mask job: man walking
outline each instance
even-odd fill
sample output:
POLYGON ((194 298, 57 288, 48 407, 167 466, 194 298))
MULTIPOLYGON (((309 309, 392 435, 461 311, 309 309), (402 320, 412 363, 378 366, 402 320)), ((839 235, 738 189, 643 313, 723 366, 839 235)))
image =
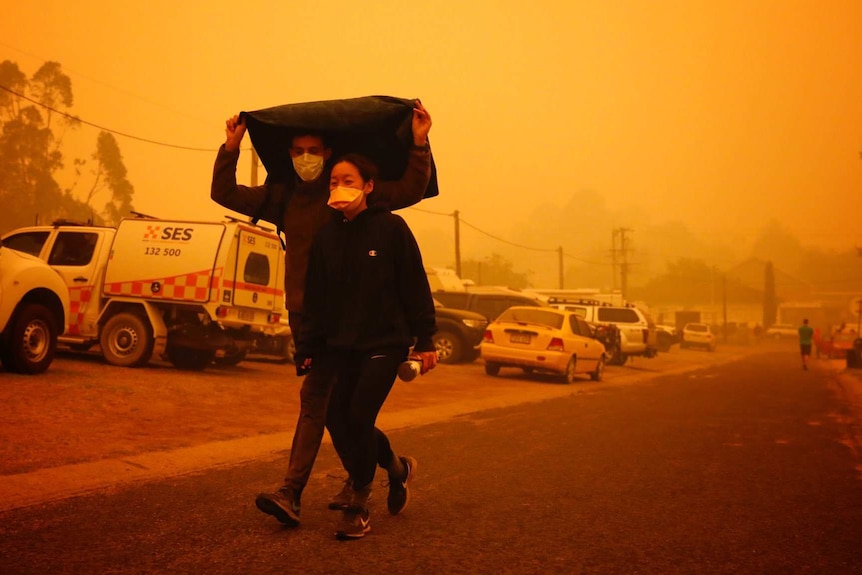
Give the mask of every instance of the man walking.
POLYGON ((798 328, 800 349, 803 371, 808 369, 807 363, 811 353, 812 342, 814 331, 808 324, 808 319, 805 318, 802 325, 798 328))

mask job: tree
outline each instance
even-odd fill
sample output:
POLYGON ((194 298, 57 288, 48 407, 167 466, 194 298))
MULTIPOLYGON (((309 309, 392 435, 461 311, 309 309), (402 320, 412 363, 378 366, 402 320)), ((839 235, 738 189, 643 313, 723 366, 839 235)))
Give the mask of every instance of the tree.
MULTIPOLYGON (((99 133, 96 150, 91 159, 96 165, 92 173, 95 180, 85 202, 75 192, 75 185, 64 189, 58 180, 64 167, 62 143, 66 130, 79 128, 81 122, 70 113, 73 100, 71 81, 57 62, 45 62, 29 80, 16 63, 7 60, 0 63, 0 86, 7 89, 0 91, 0 203, 4 208, 0 213, 0 231, 33 224, 37 219, 48 221, 60 217, 82 220, 94 220, 98 223, 116 223, 120 217, 132 209, 133 187, 128 181, 117 143, 113 136, 105 132, 99 133), (110 198, 101 209, 96 209, 91 203, 96 192, 105 188, 112 190, 110 198)), ((78 175, 86 161, 74 160, 78 175)))
POLYGON ((110 133, 102 131, 98 134, 97 149, 91 157, 96 163, 95 178, 88 194, 86 203, 92 207, 94 197, 98 192, 106 189, 111 192, 110 199, 106 202, 102 215, 107 222, 116 223, 133 209, 132 202, 134 188, 127 178, 127 171, 123 163, 121 153, 115 137, 110 133))
POLYGON ((514 271, 512 262, 495 253, 480 261, 473 259, 463 261, 461 267, 462 279, 471 279, 478 285, 499 285, 514 288, 523 288, 530 287, 529 277, 534 272, 528 271, 519 273, 514 271))

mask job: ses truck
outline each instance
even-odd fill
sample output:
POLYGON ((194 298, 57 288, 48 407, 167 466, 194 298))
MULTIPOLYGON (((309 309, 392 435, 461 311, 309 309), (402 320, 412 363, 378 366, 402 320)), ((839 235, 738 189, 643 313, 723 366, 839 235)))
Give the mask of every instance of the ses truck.
POLYGON ((240 221, 211 222, 177 221, 140 217, 123 219, 117 227, 84 226, 58 222, 53 225, 22 228, 3 236, 3 245, 42 258, 64 278, 70 297, 69 329, 58 340, 74 349, 85 350, 98 344, 105 359, 113 365, 132 367, 146 364, 153 357, 167 360, 181 369, 204 369, 216 356, 240 359, 257 348, 273 349, 273 338, 285 338, 285 327, 280 320, 284 314, 284 254, 279 237, 268 230, 240 221))

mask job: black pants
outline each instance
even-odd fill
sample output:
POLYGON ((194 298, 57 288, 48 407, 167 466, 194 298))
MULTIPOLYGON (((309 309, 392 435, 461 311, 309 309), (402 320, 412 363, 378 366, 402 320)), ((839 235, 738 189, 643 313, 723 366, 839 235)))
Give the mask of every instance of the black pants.
MULTIPOLYGON (((322 441, 324 430, 326 426, 327 408, 333 386, 336 379, 336 365, 322 356, 315 364, 312 370, 303 379, 300 391, 300 409, 290 453, 287 473, 283 482, 301 493, 308 481, 322 441)), ((374 433, 378 444, 378 462, 381 468, 387 468, 392 460, 392 453, 387 437, 380 431, 375 429, 374 433)), ((335 434, 330 430, 333 446, 343 465, 347 471, 346 448, 339 444, 335 434)), ((289 315, 289 323, 295 339, 301 331, 301 315, 291 311, 289 315)))
POLYGON ((343 461, 355 488, 361 489, 373 482, 377 461, 392 460, 393 453, 387 437, 375 427, 376 418, 395 381, 398 366, 407 356, 408 348, 390 348, 373 352, 335 351, 328 358, 335 367, 336 377, 327 414, 327 426, 336 446, 344 450, 343 461))

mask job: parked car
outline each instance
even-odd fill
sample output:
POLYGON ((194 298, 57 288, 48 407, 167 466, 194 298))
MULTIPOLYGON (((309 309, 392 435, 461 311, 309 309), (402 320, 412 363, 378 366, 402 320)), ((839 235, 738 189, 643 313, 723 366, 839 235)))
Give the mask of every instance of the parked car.
POLYGON ((695 347, 704 348, 711 352, 716 350, 716 337, 709 325, 698 323, 687 323, 683 329, 682 340, 680 344, 680 348, 686 348, 695 347))
POLYGON ((773 339, 792 338, 798 338, 798 327, 790 324, 775 324, 766 329, 765 336, 773 339))
POLYGON ((465 310, 447 307, 435 299, 437 331, 433 337, 438 354, 438 358, 441 363, 451 364, 463 362, 471 362, 479 357, 479 346, 481 342, 488 322, 481 314, 465 310))
POLYGON ((0 360, 7 371, 28 374, 37 374, 46 371, 54 359, 58 338, 68 327, 70 306, 68 289, 61 276, 43 261, 29 254, 5 247, 0 242, 0 360))
POLYGON ((535 371, 561 374, 567 383, 571 383, 577 374, 588 373, 593 381, 601 381, 606 357, 604 345, 594 337, 594 329, 575 312, 535 306, 515 306, 508 309, 487 327, 480 347, 486 373, 490 375, 498 375, 502 367, 517 367, 528 373, 535 371))
POLYGON ((546 306, 547 304, 533 295, 502 287, 468 286, 462 291, 437 291, 433 292, 434 297, 444 305, 448 307, 466 310, 478 313, 484 316, 488 322, 495 320, 507 309, 513 306, 546 306))
POLYGON ((591 299, 577 299, 552 297, 547 300, 550 305, 559 309, 575 312, 589 323, 596 325, 614 325, 618 328, 619 338, 615 346, 607 348, 608 363, 614 365, 623 365, 630 356, 655 357, 659 351, 656 325, 645 311, 638 307, 630 304, 618 305, 591 299))

